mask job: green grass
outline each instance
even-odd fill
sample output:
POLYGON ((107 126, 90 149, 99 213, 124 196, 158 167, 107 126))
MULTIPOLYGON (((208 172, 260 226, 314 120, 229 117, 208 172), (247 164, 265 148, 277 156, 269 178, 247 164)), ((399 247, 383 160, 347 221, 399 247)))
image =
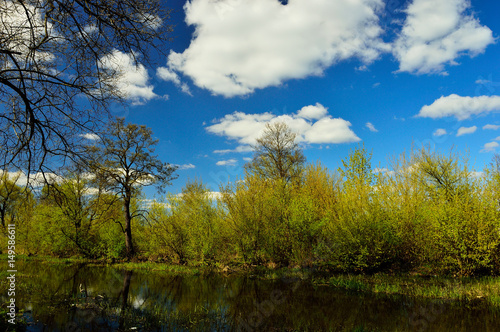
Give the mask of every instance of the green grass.
MULTIPOLYGON (((380 273, 372 275, 350 274, 339 274, 326 271, 311 270, 298 268, 270 268, 262 266, 255 266, 251 267, 232 267, 232 272, 248 275, 249 277, 269 280, 290 279, 305 280, 317 286, 321 285, 359 292, 409 296, 419 298, 426 298, 472 302, 485 302, 496 307, 500 308, 500 277, 478 277, 458 278, 439 276, 428 276, 405 274, 394 274, 380 273)), ((223 270, 219 267, 175 265, 151 262, 118 262, 110 264, 105 260, 92 260, 77 258, 30 257, 19 255, 15 259, 28 261, 35 260, 51 264, 71 264, 84 263, 97 266, 109 265, 115 268, 130 270, 163 271, 171 274, 186 275, 199 275, 213 273, 218 273, 223 270)), ((4 278, 7 274, 6 271, 0 271, 0 277, 4 278)), ((1 259, 7 260, 7 255, 0 255, 1 259)))
POLYGON ((174 265, 158 263, 150 262, 121 262, 111 265, 115 268, 121 268, 127 270, 140 270, 159 271, 168 272, 173 274, 192 275, 198 275, 206 272, 206 270, 195 267, 179 265, 174 265))
POLYGON ((481 302, 483 301, 500 308, 500 278, 496 277, 460 278, 434 277, 428 277, 405 275, 398 275, 376 274, 374 275, 337 275, 326 278, 313 278, 312 282, 317 285, 325 285, 343 289, 363 292, 378 293, 394 295, 402 295, 420 298, 427 298, 463 301, 468 302, 477 301, 481 302))

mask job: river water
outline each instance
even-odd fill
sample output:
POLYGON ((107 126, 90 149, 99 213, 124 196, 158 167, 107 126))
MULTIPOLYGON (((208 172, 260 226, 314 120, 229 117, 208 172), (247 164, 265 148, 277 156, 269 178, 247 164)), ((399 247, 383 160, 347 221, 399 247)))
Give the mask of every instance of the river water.
MULTIPOLYGON (((92 267, 84 265, 56 265, 36 262, 18 262, 18 274, 16 302, 19 309, 23 309, 28 331, 257 331, 496 331, 500 331, 500 310, 481 304, 466 304, 450 301, 422 300, 399 296, 385 296, 357 293, 320 286, 315 287, 306 281, 289 278, 274 280, 261 280, 247 276, 223 275, 219 274, 194 276, 173 275, 165 272, 139 271, 124 271, 109 267, 92 267)), ((2 299, 5 304, 8 299, 4 293, 2 299)))

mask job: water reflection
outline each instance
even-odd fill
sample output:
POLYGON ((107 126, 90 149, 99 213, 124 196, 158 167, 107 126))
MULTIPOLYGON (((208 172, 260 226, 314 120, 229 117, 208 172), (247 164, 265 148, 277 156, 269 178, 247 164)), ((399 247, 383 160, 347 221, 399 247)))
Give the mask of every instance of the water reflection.
MULTIPOLYGON (((436 331, 500 331, 500 318, 497 311, 484 305, 462 305, 450 302, 416 300, 403 297, 388 297, 351 293, 324 287, 314 287, 306 282, 295 280, 262 281, 242 276, 174 276, 160 272, 139 272, 123 271, 105 267, 90 267, 83 265, 56 265, 33 262, 19 264, 19 291, 16 295, 17 305, 25 311, 29 331, 107 331, 111 330, 200 331, 436 331)), ((8 300, 4 295, 2 302, 8 300)))

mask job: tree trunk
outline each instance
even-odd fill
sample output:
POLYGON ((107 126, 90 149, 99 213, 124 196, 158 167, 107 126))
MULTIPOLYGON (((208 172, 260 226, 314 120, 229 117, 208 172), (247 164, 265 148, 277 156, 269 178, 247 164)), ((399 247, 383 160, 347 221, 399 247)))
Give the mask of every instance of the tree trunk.
POLYGON ((134 246, 133 248, 131 229, 131 218, 132 220, 130 209, 130 200, 131 202, 130 196, 126 197, 125 196, 124 203, 125 225, 125 229, 124 230, 125 236, 126 252, 127 258, 131 258, 135 255, 134 246))

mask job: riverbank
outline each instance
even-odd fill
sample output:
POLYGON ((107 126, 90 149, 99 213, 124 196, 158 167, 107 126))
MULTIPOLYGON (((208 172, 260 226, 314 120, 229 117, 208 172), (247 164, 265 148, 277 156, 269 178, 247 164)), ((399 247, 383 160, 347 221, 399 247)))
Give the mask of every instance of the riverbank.
MULTIPOLYGON (((429 275, 414 273, 405 273, 347 274, 334 273, 325 268, 279 268, 243 265, 230 267, 221 265, 209 266, 192 266, 176 265, 152 262, 138 262, 98 260, 92 260, 77 258, 62 258, 31 256, 31 257, 19 255, 16 259, 26 261, 38 261, 49 264, 64 264, 68 265, 79 264, 102 266, 108 266, 118 269, 127 270, 160 271, 166 274, 200 276, 215 274, 219 274, 223 276, 236 275, 242 275, 252 279, 273 280, 283 280, 291 282, 302 282, 309 283, 315 286, 325 286, 354 292, 405 296, 452 301, 471 304, 488 304, 500 309, 500 277, 485 276, 479 277, 458 277, 429 275)), ((0 259, 6 259, 5 255, 0 255, 0 259)))

